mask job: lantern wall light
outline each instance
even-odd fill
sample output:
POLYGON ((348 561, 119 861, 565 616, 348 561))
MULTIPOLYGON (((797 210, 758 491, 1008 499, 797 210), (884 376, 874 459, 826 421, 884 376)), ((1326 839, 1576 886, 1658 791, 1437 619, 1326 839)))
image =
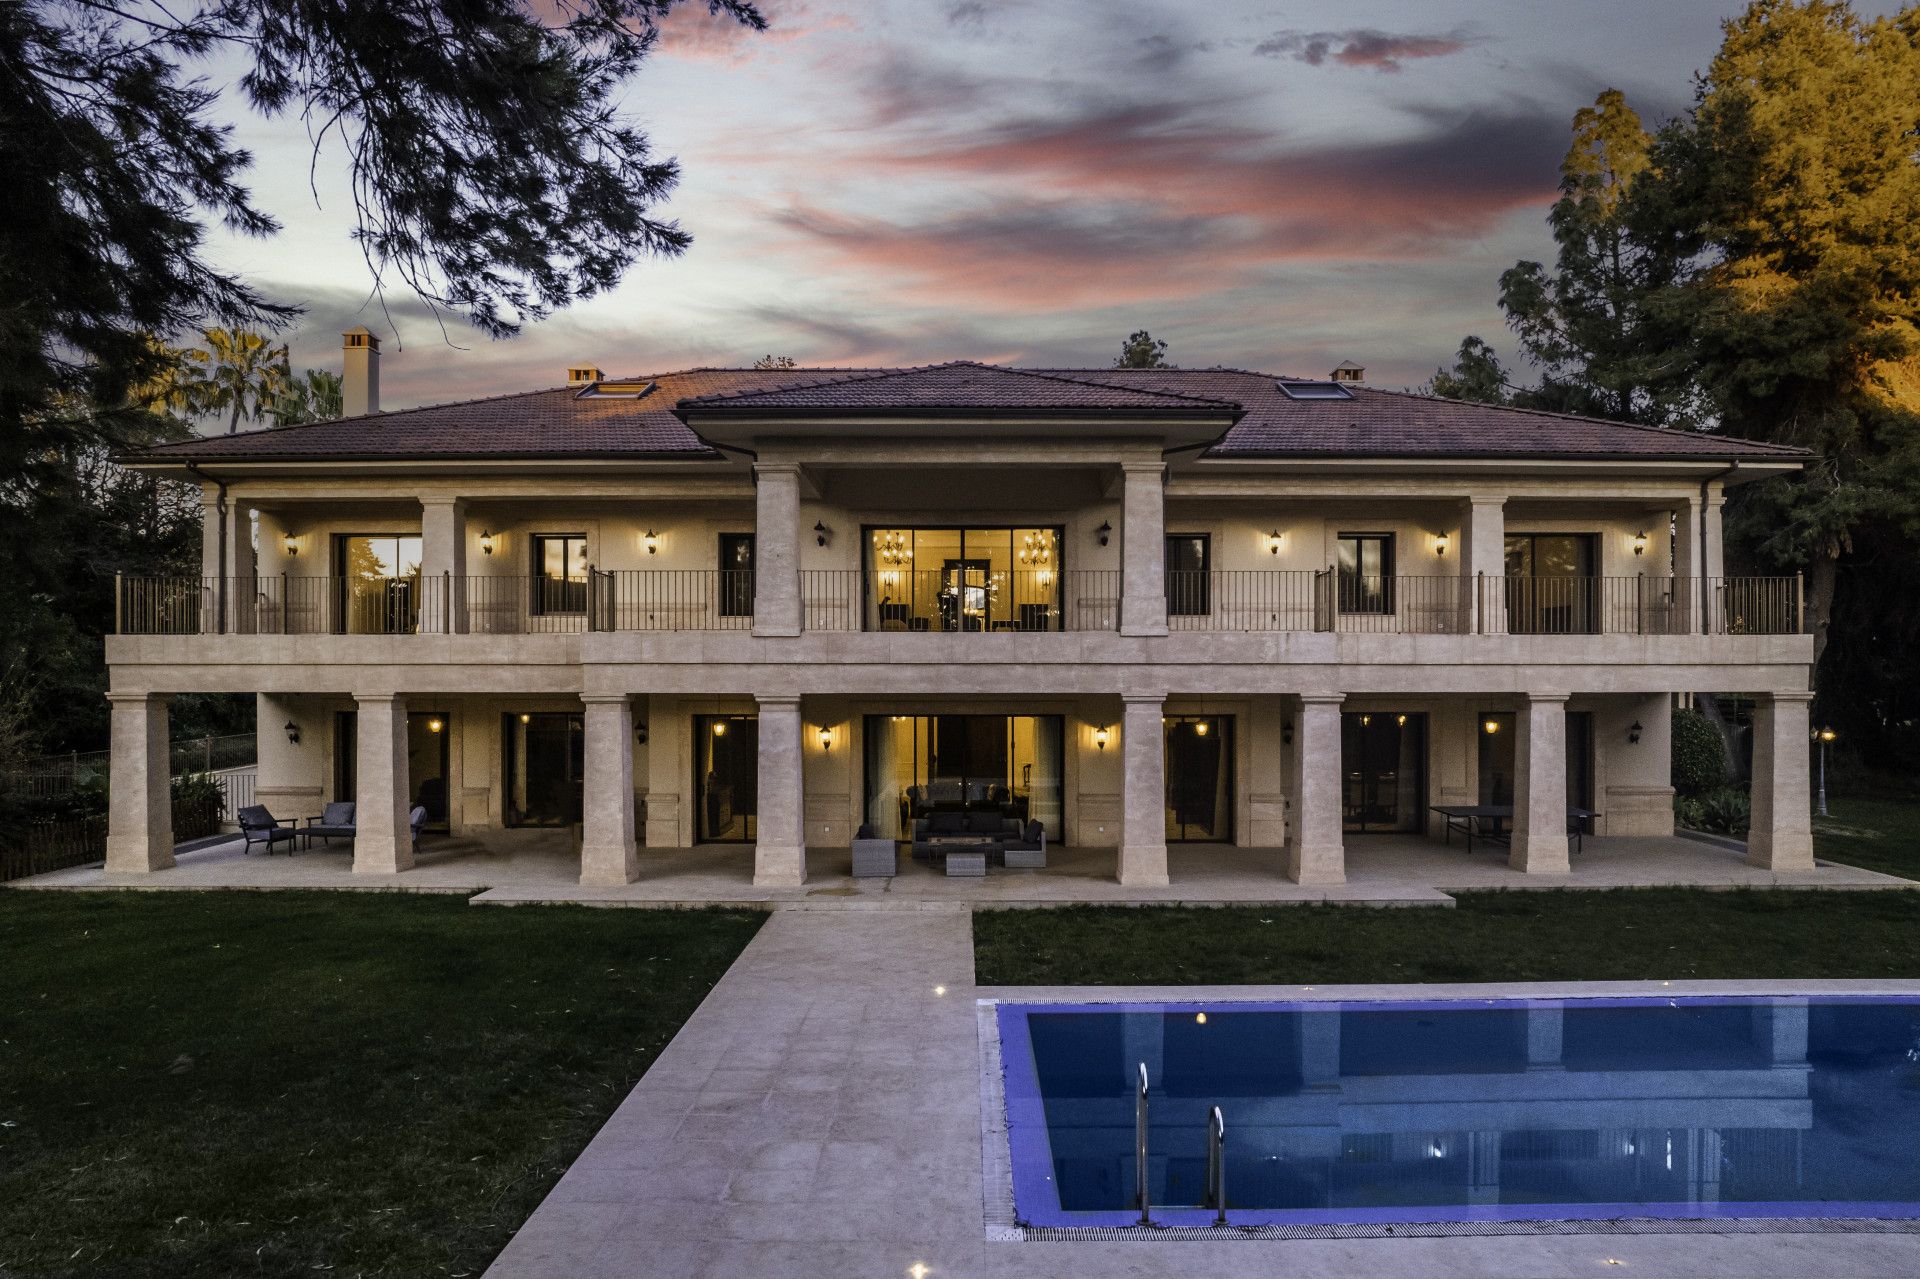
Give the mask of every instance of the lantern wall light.
POLYGON ((495 548, 494 535, 490 530, 483 530, 479 537, 479 545, 483 555, 492 556, 495 548))

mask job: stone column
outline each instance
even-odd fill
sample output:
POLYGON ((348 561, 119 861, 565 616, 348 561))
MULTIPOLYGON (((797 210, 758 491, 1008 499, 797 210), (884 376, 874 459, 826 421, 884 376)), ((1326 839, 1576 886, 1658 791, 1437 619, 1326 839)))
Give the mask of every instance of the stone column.
POLYGON ((1164 511, 1164 463, 1123 463, 1122 528, 1122 595, 1120 633, 1129 635, 1150 636, 1167 635, 1164 511))
POLYGON ((1505 573, 1504 495, 1474 495, 1469 497, 1463 525, 1464 545, 1460 552, 1460 569, 1466 580, 1464 603, 1469 615, 1467 629, 1478 628, 1480 633, 1499 634, 1506 631, 1505 594, 1502 583, 1505 573))
POLYGON ((1165 827, 1166 819, 1164 693, 1124 694, 1121 730, 1122 764, 1122 824, 1117 878, 1123 886, 1162 887, 1169 883, 1165 827))
POLYGON ((1566 694, 1529 693, 1517 721, 1515 800, 1510 849, 1510 867, 1526 874, 1570 874, 1566 803, 1566 694))
POLYGON ((754 468, 756 504, 755 519, 755 582, 753 633, 762 636, 794 636, 801 633, 802 614, 798 566, 799 550, 800 468, 794 464, 756 464, 754 468))
POLYGON ((805 879, 803 748, 800 699, 796 696, 758 694, 758 782, 754 885, 764 887, 798 887, 805 879))
POLYGON ((619 885, 632 882, 639 876, 635 835, 633 771, 634 723, 631 703, 625 694, 585 694, 585 743, 583 803, 583 834, 580 876, 581 884, 619 885))
POLYGON ((111 873, 161 871, 174 866, 170 787, 168 698, 163 695, 110 692, 110 768, 109 815, 105 869, 111 873))
POLYGON ((1720 485, 1710 485, 1703 515, 1705 532, 1702 571, 1703 577, 1703 614, 1706 633, 1711 633, 1722 625, 1720 614, 1722 607, 1720 588, 1724 581, 1725 572, 1722 516, 1725 498, 1720 485))
POLYGON ((438 496, 422 498, 422 600, 420 630, 427 633, 453 633, 466 631, 465 603, 467 534, 464 499, 438 496))
POLYGON ((220 579, 230 574, 223 566, 218 487, 208 483, 202 489, 202 529, 201 602, 200 633, 205 634, 222 633, 225 623, 220 607, 225 590, 220 579))
POLYGON ((1341 694, 1305 694, 1300 697, 1291 762, 1290 797, 1292 809, 1288 845, 1288 876, 1302 885, 1336 885, 1346 882, 1341 814, 1341 694))
POLYGON ((356 805, 353 871, 357 873, 396 873, 413 867, 413 851, 409 818, 411 808, 407 750, 407 704, 404 695, 361 695, 356 697, 357 715, 356 805))
POLYGON ((1748 864, 1774 871, 1812 871, 1814 867, 1811 835, 1809 706, 1813 693, 1799 690, 1775 693, 1760 700, 1754 711, 1752 727, 1753 738, 1750 829, 1747 842, 1748 864))
POLYGON ((1676 505, 1674 512, 1672 571, 1676 580, 1675 591, 1676 604, 1684 609, 1683 623, 1675 629, 1682 633, 1698 634, 1703 632, 1702 593, 1703 561, 1701 541, 1701 521, 1705 505, 1695 496, 1676 505))

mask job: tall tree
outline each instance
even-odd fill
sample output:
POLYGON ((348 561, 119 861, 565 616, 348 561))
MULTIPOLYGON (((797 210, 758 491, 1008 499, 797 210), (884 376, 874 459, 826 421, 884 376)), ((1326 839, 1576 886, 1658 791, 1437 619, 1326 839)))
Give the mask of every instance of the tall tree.
POLYGON ((1424 393, 1448 398, 1503 405, 1512 402, 1514 397, 1506 372, 1492 346, 1477 336, 1470 335, 1463 339, 1452 368, 1438 368, 1422 389, 1424 393))
POLYGON ((1738 493, 1736 530, 1762 563, 1781 568, 1805 567, 1817 655, 1826 653, 1842 564, 1869 531, 1877 543, 1898 534, 1912 558, 1920 532, 1920 171, 1914 138, 1920 130, 1920 7, 1868 22, 1831 0, 1759 0, 1726 26, 1722 48, 1699 82, 1693 110, 1664 131, 1649 156, 1655 174, 1636 211, 1645 237, 1700 264, 1657 302, 1687 334, 1695 372, 1729 432, 1812 448, 1816 461, 1796 480, 1738 493))
POLYGON ((1152 369, 1177 367, 1166 361, 1167 343, 1153 338, 1145 329, 1133 332, 1123 344, 1122 352, 1115 363, 1114 368, 1152 369))
POLYGON ((204 331, 206 346, 185 353, 195 372, 187 390, 195 412, 227 415, 227 433, 235 433, 243 416, 254 423, 262 420, 289 389, 288 348, 255 331, 217 328, 204 331))
POLYGON ((1557 250, 1554 267, 1523 260, 1501 275, 1499 301, 1527 359, 1541 371, 1541 384, 1525 397, 1530 405, 1659 425, 1698 425, 1702 413, 1677 336, 1648 302, 1684 276, 1688 258, 1634 235, 1629 197, 1650 168, 1652 139, 1619 90, 1608 89, 1574 117, 1572 143, 1562 163, 1561 194, 1548 215, 1557 250))
POLYGON ((277 427, 316 421, 336 419, 344 415, 344 387, 341 375, 333 371, 309 367, 298 377, 287 374, 283 390, 267 411, 277 427))

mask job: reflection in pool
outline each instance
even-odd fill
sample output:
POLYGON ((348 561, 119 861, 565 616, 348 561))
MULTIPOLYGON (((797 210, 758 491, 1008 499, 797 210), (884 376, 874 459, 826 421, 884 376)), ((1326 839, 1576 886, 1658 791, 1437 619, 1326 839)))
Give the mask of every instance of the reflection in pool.
POLYGON ((1920 996, 1812 996, 1242 1004, 1000 1005, 998 1009, 1017 1217, 1032 1226, 1116 1226, 1137 1223, 1134 1081, 1143 1062, 1150 1078, 1149 1187, 1155 1223, 1206 1225, 1206 1116, 1217 1105, 1225 1117, 1229 1221, 1243 1225, 1605 1218, 1920 1217, 1920 996))

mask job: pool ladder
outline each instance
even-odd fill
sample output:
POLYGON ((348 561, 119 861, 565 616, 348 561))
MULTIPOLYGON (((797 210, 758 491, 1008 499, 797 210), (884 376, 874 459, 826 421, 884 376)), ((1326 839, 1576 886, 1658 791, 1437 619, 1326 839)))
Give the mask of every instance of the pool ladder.
MULTIPOLYGON (((1205 1206, 1213 1209, 1215 1226, 1227 1225, 1224 1116, 1218 1105, 1210 1108, 1207 1125, 1206 1148, 1207 1156, 1205 1206)), ((1145 1062, 1138 1063, 1135 1104, 1136 1132, 1136 1171, 1135 1202, 1140 1210, 1140 1225, 1151 1225, 1149 1179, 1149 1077, 1145 1062)))

